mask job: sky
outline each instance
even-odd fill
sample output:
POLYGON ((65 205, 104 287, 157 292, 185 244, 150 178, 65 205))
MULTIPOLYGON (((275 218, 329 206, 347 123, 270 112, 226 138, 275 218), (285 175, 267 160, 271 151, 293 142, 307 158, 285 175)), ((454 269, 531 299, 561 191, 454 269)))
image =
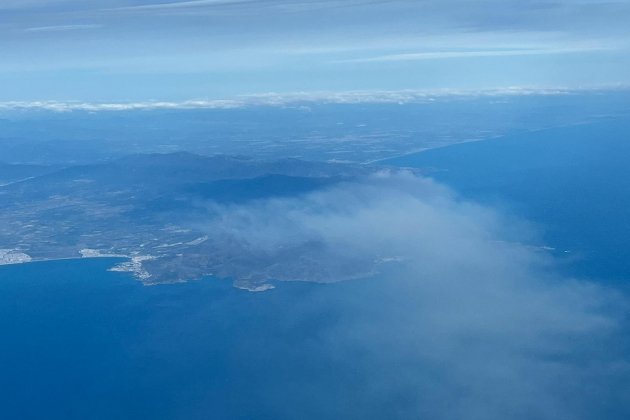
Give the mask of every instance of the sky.
POLYGON ((606 87, 630 84, 630 0, 387 0, 80 0, 3 0, 0 4, 0 101, 34 101, 39 100, 113 102, 156 100, 174 101, 227 98, 263 93, 381 91, 440 89, 460 90, 517 87, 606 87))

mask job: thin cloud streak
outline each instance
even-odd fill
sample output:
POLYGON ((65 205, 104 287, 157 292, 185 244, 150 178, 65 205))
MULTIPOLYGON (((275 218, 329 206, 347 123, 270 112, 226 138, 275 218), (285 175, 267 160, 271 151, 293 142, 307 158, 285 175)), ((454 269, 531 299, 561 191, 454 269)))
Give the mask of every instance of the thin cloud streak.
POLYGON ((24 29, 27 32, 57 32, 79 30, 86 30, 102 28, 105 25, 97 24, 78 24, 74 25, 62 25, 52 26, 32 27, 24 29))
POLYGON ((108 9, 106 10, 115 11, 131 11, 156 10, 186 8, 227 5, 231 4, 250 3, 254 0, 193 0, 191 1, 177 2, 157 3, 135 6, 123 7, 108 9))
POLYGON ((394 54, 384 55, 372 57, 341 60, 334 61, 337 63, 363 63, 386 62, 415 61, 466 58, 501 57, 529 56, 542 55, 570 54, 579 53, 605 51, 613 49, 611 48, 597 47, 581 48, 536 49, 523 49, 503 50, 455 51, 425 52, 394 54))

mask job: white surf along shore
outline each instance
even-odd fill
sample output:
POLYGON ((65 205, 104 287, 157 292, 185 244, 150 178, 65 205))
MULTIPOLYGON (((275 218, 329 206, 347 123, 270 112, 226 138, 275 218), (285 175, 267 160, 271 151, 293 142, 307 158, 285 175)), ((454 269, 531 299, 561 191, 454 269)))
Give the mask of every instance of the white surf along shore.
POLYGON ((79 251, 80 256, 52 258, 34 258, 27 254, 17 249, 0 249, 0 266, 5 265, 12 265, 36 262, 70 260, 91 258, 124 258, 129 260, 118 264, 108 270, 115 272, 129 272, 137 279, 144 282, 151 277, 150 273, 142 267, 143 261, 155 259, 153 256, 131 255, 127 255, 103 252, 99 250, 86 248, 79 251))

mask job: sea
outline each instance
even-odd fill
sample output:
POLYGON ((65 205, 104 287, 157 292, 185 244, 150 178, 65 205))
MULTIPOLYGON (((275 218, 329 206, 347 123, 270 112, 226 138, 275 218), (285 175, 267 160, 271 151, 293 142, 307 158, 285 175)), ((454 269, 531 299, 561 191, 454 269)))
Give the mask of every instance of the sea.
MULTIPOLYGON (((382 277, 334 284, 286 283, 260 294, 234 288, 230 281, 211 278, 179 284, 146 287, 127 274, 106 271, 121 260, 107 258, 39 262, 0 267, 0 418, 5 419, 357 419, 434 418, 414 412, 419 390, 401 385, 409 380, 395 358, 378 366, 352 331, 337 331, 339 325, 352 325, 356 319, 369 319, 387 294, 387 284, 382 277), (389 386, 374 382, 388 377, 389 386)), ((630 153, 630 122, 599 121, 587 124, 570 126, 436 149, 383 162, 390 165, 423 168, 425 174, 448 185, 464 199, 484 203, 528 220, 541 230, 542 245, 552 248, 568 274, 577 278, 588 278, 626 294, 630 269, 630 165, 626 164, 630 153)), ((621 418, 630 413, 630 403, 618 399, 609 401, 599 395, 605 418, 621 418)), ((439 376, 439 364, 422 374, 429 378, 439 376)), ((398 343, 378 343, 382 352, 395 349, 398 343)))
POLYGON ((335 353, 331 341, 317 338, 350 314, 340 302, 375 299, 374 292, 350 282, 330 285, 290 283, 263 293, 254 293, 234 288, 230 282, 211 278, 193 282, 160 286, 144 286, 127 274, 106 271, 119 259, 85 259, 50 261, 0 267, 0 367, 1 410, 3 419, 249 419, 306 418, 372 418, 396 407, 371 404, 367 399, 365 370, 360 361, 335 353), (362 296, 362 289, 373 296, 362 296))

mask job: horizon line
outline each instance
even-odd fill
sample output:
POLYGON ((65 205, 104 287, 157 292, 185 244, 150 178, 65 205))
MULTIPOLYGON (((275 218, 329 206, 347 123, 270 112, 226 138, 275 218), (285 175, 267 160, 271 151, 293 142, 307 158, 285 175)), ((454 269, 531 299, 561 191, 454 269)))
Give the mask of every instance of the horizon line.
POLYGON ((107 111, 160 110, 195 109, 236 109, 257 106, 282 106, 306 104, 407 104, 433 102, 440 99, 461 97, 465 98, 510 96, 567 95, 578 93, 623 91, 630 90, 630 85, 618 85, 574 87, 533 87, 517 86, 498 88, 474 89, 414 89, 392 90, 368 90, 293 92, 282 93, 272 92, 255 94, 237 95, 229 99, 194 99, 177 101, 163 100, 121 101, 109 101, 97 102, 77 100, 42 100, 22 101, 18 100, 0 101, 0 111, 39 110, 60 112, 83 111, 94 112, 107 111))

